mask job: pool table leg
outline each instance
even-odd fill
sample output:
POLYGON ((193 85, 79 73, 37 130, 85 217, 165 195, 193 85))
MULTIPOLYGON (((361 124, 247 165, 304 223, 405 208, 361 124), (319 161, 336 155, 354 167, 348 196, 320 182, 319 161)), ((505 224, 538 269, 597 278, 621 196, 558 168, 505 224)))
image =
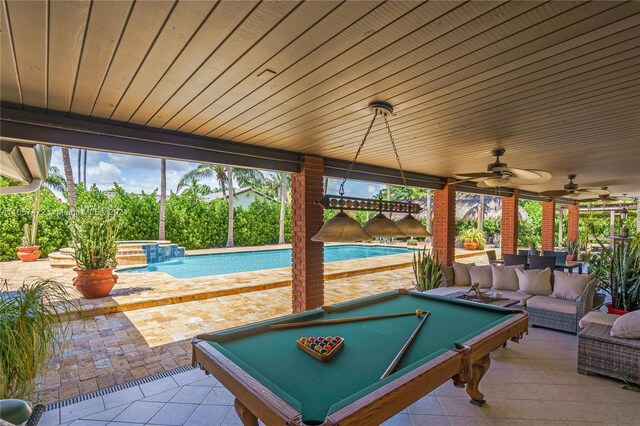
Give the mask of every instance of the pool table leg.
POLYGON ((491 363, 489 353, 475 362, 471 366, 471 377, 466 386, 466 390, 471 399, 471 403, 479 406, 483 406, 485 402, 483 393, 479 389, 479 383, 489 368, 491 363))
POLYGON ((236 411, 244 426, 258 426, 258 418, 243 404, 236 398, 234 402, 234 407, 236 411))

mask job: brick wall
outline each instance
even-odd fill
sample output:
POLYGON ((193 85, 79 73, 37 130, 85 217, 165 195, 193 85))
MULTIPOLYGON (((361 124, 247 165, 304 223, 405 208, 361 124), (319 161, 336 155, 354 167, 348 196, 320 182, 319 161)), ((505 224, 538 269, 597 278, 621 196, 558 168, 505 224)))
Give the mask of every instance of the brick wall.
POLYGON ((322 306, 324 302, 323 251, 323 243, 311 241, 312 237, 318 232, 323 225, 323 208, 314 202, 324 197, 323 176, 324 160, 318 157, 304 156, 302 160, 301 173, 292 174, 292 304, 294 313, 301 312, 322 306))
POLYGON ((442 263, 446 265, 451 265, 455 256, 455 184, 447 184, 443 189, 434 191, 434 206, 432 230, 433 238, 433 248, 437 253, 442 263))
POLYGON ((510 197, 503 197, 501 200, 501 206, 502 210, 501 217, 501 232, 500 249, 502 254, 517 254, 518 226, 519 228, 518 215, 518 203, 519 197, 517 191, 514 191, 514 195, 510 197))
POLYGON ((579 205, 573 205, 569 206, 567 214, 568 224, 567 237, 567 241, 572 240, 577 240, 579 232, 579 205))
POLYGON ((542 208, 542 236, 541 249, 544 251, 553 251, 555 246, 555 200, 547 202, 541 202, 542 208))

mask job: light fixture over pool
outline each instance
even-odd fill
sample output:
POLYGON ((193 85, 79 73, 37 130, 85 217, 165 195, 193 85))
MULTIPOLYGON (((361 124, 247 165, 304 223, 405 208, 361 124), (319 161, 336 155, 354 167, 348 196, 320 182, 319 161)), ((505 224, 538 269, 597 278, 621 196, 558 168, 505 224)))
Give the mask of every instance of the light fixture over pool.
POLYGON ((366 199, 344 196, 344 186, 354 166, 378 115, 383 117, 395 155, 404 186, 408 188, 405 176, 387 118, 388 115, 393 113, 393 109, 390 104, 383 102, 374 102, 368 106, 373 113, 373 117, 340 186, 338 196, 326 195, 317 202, 327 209, 340 209, 335 217, 327 221, 321 229, 312 239, 313 241, 330 242, 344 242, 365 241, 375 237, 426 237, 431 236, 419 220, 415 219, 412 213, 417 213, 422 209, 419 205, 408 202, 386 201, 379 199, 366 199), (358 222, 346 214, 343 210, 370 211, 379 212, 361 228, 358 222), (383 212, 394 213, 407 213, 407 215, 396 223, 387 217, 383 212))

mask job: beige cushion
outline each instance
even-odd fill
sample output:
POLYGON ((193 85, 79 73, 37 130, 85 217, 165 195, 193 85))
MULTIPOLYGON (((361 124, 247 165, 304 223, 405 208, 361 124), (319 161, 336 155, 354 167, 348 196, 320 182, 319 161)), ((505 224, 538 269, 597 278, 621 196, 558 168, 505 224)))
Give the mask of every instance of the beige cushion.
POLYGON ((548 267, 543 270, 527 270, 515 269, 518 279, 520 292, 535 295, 542 295, 547 296, 552 293, 551 278, 551 271, 548 267))
POLYGON ((550 297, 567 300, 577 301, 580 298, 587 285, 592 278, 590 275, 584 274, 571 273, 560 271, 554 271, 554 281, 553 292, 550 297))
POLYGON ((492 279, 492 290, 504 290, 515 291, 519 290, 519 284, 518 277, 516 274, 515 269, 524 269, 524 265, 508 266, 499 266, 491 265, 492 279))
POLYGON ((491 288, 492 282, 492 276, 491 265, 483 265, 481 266, 473 266, 469 267, 469 271, 471 279, 472 284, 478 283, 481 288, 486 289, 491 288))
POLYGON ((454 286, 471 286, 471 279, 469 271, 469 267, 476 265, 473 263, 468 264, 456 262, 454 260, 453 264, 454 278, 454 286))
POLYGON ((614 321, 610 334, 612 337, 627 338, 640 338, 640 310, 636 310, 620 316, 614 321))
POLYGON ((526 301, 528 309, 532 308, 573 315, 577 315, 577 302, 552 298, 545 296, 539 296, 539 295, 531 298, 526 301))
POLYGON ((618 317, 617 315, 609 314, 604 312, 594 311, 590 311, 585 316, 580 319, 579 324, 581 330, 591 323, 607 325, 608 326, 612 326, 614 322, 618 317))

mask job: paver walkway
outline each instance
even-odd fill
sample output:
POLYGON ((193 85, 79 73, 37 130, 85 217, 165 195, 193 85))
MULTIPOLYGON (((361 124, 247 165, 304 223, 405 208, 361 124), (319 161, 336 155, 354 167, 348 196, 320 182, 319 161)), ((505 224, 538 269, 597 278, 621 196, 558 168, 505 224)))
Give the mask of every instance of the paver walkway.
MULTIPOLYGON (((505 348, 500 348, 492 353, 492 366, 480 385, 488 404, 481 408, 471 404, 465 391, 454 386, 449 381, 387 421, 385 426, 457 425, 592 425, 637 424, 640 407, 640 394, 621 389, 621 383, 603 378, 576 374, 577 337, 571 334, 542 329, 532 328, 519 344, 511 343, 505 348)), ((213 378, 197 369, 171 376, 46 412, 40 424, 46 426, 64 425, 77 426, 208 425, 242 425, 233 408, 233 396, 213 378)))

